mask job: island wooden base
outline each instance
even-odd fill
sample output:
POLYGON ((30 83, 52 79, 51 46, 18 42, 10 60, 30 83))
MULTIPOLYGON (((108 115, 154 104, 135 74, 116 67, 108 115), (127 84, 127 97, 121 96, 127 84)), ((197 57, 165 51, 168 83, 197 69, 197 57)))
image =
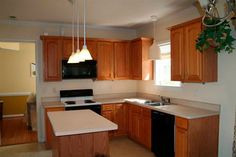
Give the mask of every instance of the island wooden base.
POLYGON ((53 136, 53 141, 52 145, 53 153, 53 157, 109 157, 109 142, 108 133, 106 130, 105 132, 101 132, 85 134, 74 135, 66 136, 53 136))

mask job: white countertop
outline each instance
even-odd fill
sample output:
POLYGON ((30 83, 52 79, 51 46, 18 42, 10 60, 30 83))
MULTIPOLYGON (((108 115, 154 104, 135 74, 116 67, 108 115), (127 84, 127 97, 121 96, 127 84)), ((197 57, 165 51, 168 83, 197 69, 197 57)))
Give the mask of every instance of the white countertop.
POLYGON ((145 103, 146 99, 140 99, 135 98, 131 99, 126 99, 125 98, 126 102, 136 105, 137 105, 148 108, 154 110, 166 113, 177 116, 188 119, 193 119, 206 117, 210 116, 219 115, 219 112, 210 110, 202 109, 194 107, 192 107, 181 105, 177 105, 173 104, 161 106, 152 106, 144 104, 144 101, 145 103))
POLYGON ((166 105, 164 106, 152 106, 152 109, 163 112, 177 116, 182 117, 188 119, 193 119, 206 117, 210 116, 219 115, 219 113, 215 111, 213 111, 202 109, 196 108, 180 105, 166 105))
POLYGON ((115 130, 119 127, 114 123, 101 116, 94 112, 90 110, 76 110, 74 111, 64 111, 52 112, 48 112, 48 116, 52 126, 55 136, 60 136, 71 135, 88 133, 99 132, 104 131, 115 130))

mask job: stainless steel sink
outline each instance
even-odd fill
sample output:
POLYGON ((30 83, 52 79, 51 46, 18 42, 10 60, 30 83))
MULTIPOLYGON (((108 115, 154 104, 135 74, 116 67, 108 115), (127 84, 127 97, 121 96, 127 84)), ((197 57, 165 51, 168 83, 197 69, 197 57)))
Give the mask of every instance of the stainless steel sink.
POLYGON ((160 106, 165 105, 161 102, 157 101, 148 101, 144 103, 145 105, 154 106, 160 106))

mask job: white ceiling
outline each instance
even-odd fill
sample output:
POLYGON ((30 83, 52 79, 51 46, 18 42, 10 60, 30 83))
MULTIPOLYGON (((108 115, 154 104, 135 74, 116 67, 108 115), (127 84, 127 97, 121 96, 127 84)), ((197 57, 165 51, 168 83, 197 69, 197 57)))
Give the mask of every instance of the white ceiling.
MULTIPOLYGON (((91 25, 107 26, 126 27, 133 27, 141 24, 146 23, 151 21, 150 16, 155 15, 160 18, 188 7, 192 5, 193 0, 87 0, 87 23, 91 25)), ((16 16, 17 20, 28 21, 50 22, 63 23, 71 23, 72 17, 72 4, 67 0, 1 0, 0 5, 0 20, 5 20, 9 19, 9 16, 16 16)), ((83 7, 83 0, 79 0, 80 6, 80 15, 82 15, 83 7)), ((80 18, 82 23, 82 16, 80 18)))

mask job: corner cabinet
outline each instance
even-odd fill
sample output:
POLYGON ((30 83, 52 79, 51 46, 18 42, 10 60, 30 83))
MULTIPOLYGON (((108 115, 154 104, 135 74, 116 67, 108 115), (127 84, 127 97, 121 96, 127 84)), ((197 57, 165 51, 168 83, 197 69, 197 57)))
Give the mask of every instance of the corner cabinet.
POLYGON ((195 48, 196 40, 200 32, 202 31, 203 27, 201 21, 201 17, 172 27, 170 28, 171 34, 171 80, 175 81, 203 83, 206 82, 217 82, 217 55, 212 48, 210 48, 204 52, 200 52, 195 48))
POLYGON ((127 135, 127 106, 128 105, 120 103, 122 104, 106 104, 102 105, 102 116, 115 123, 118 125, 118 130, 113 131, 109 131, 109 137, 112 138, 114 136, 123 136, 127 135))
POLYGON ((133 140, 141 144, 150 150, 151 150, 151 110, 147 108, 129 104, 128 113, 128 136, 133 140))
POLYGON ((131 78, 135 80, 152 80, 153 78, 153 61, 149 59, 148 58, 149 53, 149 49, 153 41, 149 38, 137 38, 139 39, 132 40, 131 43, 131 74, 132 74, 131 78))
POLYGON ((44 81, 60 81, 61 79, 61 68, 62 50, 62 38, 60 37, 52 37, 46 36, 48 37, 41 37, 41 39, 43 42, 43 61, 44 77, 44 81))

